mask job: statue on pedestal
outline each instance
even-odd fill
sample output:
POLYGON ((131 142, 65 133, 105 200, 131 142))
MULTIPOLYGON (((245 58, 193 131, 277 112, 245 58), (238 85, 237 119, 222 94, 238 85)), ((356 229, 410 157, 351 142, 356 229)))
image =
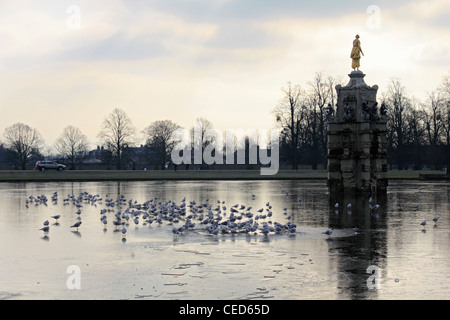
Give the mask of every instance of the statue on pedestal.
POLYGON ((352 60, 352 68, 357 71, 359 71, 361 54, 364 56, 364 54, 361 48, 361 45, 359 40, 360 36, 358 35, 356 35, 355 39, 353 42, 353 47, 351 52, 350 57, 352 60))
POLYGON ((384 117, 384 115, 385 117, 387 113, 387 109, 385 103, 383 102, 380 109, 380 115, 384 117))
POLYGON ((351 121, 355 120, 355 117, 353 113, 352 108, 350 105, 346 104, 344 108, 344 113, 343 117, 344 121, 351 121))
POLYGON ((370 120, 370 118, 371 112, 370 107, 369 107, 367 102, 362 102, 363 119, 364 120, 370 120))
POLYGON ((356 35, 351 54, 353 72, 348 73, 349 79, 347 86, 336 85, 336 109, 334 120, 331 105, 324 109, 327 119, 327 183, 330 195, 341 194, 366 194, 371 193, 386 194, 388 182, 387 175, 387 147, 388 143, 386 118, 388 111, 386 105, 377 103, 378 85, 369 86, 364 81, 365 74, 359 69, 362 52, 359 35, 356 35))
POLYGON ((326 109, 327 110, 326 117, 327 121, 332 121, 334 118, 334 110, 331 104, 332 103, 329 103, 326 109))

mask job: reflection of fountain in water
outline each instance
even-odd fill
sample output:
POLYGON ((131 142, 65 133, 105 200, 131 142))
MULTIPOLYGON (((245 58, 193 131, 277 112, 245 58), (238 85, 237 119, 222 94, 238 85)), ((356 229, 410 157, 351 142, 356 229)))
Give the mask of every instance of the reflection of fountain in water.
POLYGON ((337 287, 347 294, 351 298, 362 299, 371 298, 375 298, 377 294, 376 290, 368 290, 367 285, 367 278, 371 276, 365 272, 370 265, 375 265, 381 269, 385 267, 386 263, 387 249, 387 242, 386 233, 374 233, 374 230, 386 230, 387 226, 387 198, 385 194, 371 196, 364 194, 342 193, 334 193, 329 195, 329 216, 330 226, 336 229, 351 228, 355 231, 355 236, 334 240, 330 246, 330 250, 334 250, 338 248, 344 254, 339 256, 338 267, 337 287), (339 203, 339 209, 336 208, 336 203, 339 203), (344 241, 348 244, 342 247, 344 241))

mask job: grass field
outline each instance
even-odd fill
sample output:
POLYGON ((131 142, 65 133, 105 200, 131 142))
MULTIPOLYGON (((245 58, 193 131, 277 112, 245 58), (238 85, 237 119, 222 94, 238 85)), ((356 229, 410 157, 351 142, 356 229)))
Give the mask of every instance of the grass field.
MULTIPOLYGON (((13 181, 90 181, 123 180, 284 180, 307 179, 327 179, 327 172, 323 170, 281 170, 275 175, 265 176, 261 175, 259 170, 225 170, 221 171, 217 170, 189 171, 154 171, 150 170, 146 171, 134 171, 128 170, 124 171, 108 170, 86 170, 64 171, 60 172, 56 171, 47 171, 43 172, 31 170, 23 171, 4 170, 0 172, 0 181, 4 182, 13 181)), ((388 179, 419 179, 421 174, 443 175, 443 171, 421 170, 422 171, 404 170, 402 171, 394 170, 388 172, 388 179)))

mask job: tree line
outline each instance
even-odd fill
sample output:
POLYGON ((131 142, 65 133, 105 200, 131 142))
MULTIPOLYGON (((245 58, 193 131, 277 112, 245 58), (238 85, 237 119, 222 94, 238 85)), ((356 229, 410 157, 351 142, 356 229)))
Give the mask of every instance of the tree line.
MULTIPOLYGON (((437 89, 429 92, 425 101, 420 101, 408 92, 399 79, 391 79, 385 91, 378 95, 378 100, 386 105, 388 137, 388 163, 391 168, 405 169, 409 168, 420 169, 426 164, 438 169, 444 166, 450 167, 450 74, 445 76, 437 89)), ((282 97, 272 111, 275 122, 280 131, 280 167, 298 169, 300 165, 315 168, 326 167, 327 159, 327 105, 335 106, 337 99, 335 86, 339 84, 344 85, 341 79, 316 73, 311 81, 306 82, 306 86, 289 83, 282 90, 282 97)), ((97 137, 105 152, 104 162, 113 163, 118 170, 126 169, 130 157, 129 149, 137 145, 138 131, 125 111, 116 107, 104 120, 97 137)), ((20 122, 7 127, 4 131, 3 139, 0 143, 0 162, 7 163, 18 169, 24 170, 32 160, 44 158, 44 141, 38 130, 20 122)), ((163 169, 170 158, 171 151, 175 143, 172 139, 173 132, 182 127, 170 120, 159 120, 152 123, 140 132, 144 135, 145 146, 149 152, 146 156, 157 167, 163 169)), ((53 146, 58 155, 73 169, 84 160, 89 147, 88 138, 79 128, 69 125, 63 131, 53 146)), ((199 141, 192 142, 201 144, 203 151, 212 141, 207 139, 203 133, 214 127, 210 120, 198 118, 203 131, 199 141)))
MULTIPOLYGON (((130 150, 137 145, 138 131, 125 111, 116 107, 104 120, 97 137, 102 147, 102 161, 109 166, 113 164, 117 170, 127 169, 130 159, 130 150)), ((14 169, 25 170, 28 164, 33 160, 42 159, 48 157, 43 152, 45 145, 44 140, 38 130, 26 124, 18 122, 6 128, 3 135, 3 142, 0 140, 0 163, 6 163, 12 165, 14 169)), ((153 122, 139 133, 144 136, 147 162, 162 170, 170 159, 170 154, 175 142, 172 138, 173 132, 182 127, 170 120, 159 120, 153 122)), ((56 141, 53 147, 60 159, 69 164, 69 169, 74 169, 85 160, 89 147, 88 137, 78 128, 69 124, 63 131, 56 141)), ((204 118, 197 118, 197 123, 201 123, 203 132, 213 128, 212 122, 204 118)), ((203 149, 210 143, 206 139, 203 143, 203 149)))

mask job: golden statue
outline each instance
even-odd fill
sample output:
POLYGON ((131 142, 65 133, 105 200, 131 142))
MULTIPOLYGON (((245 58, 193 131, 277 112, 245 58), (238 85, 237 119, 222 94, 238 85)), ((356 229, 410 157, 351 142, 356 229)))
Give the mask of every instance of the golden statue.
POLYGON ((361 48, 360 42, 359 39, 359 35, 356 35, 355 39, 353 42, 353 46, 350 57, 352 60, 352 68, 355 70, 359 71, 360 63, 360 59, 361 57, 360 52, 364 57, 364 54, 361 48))

